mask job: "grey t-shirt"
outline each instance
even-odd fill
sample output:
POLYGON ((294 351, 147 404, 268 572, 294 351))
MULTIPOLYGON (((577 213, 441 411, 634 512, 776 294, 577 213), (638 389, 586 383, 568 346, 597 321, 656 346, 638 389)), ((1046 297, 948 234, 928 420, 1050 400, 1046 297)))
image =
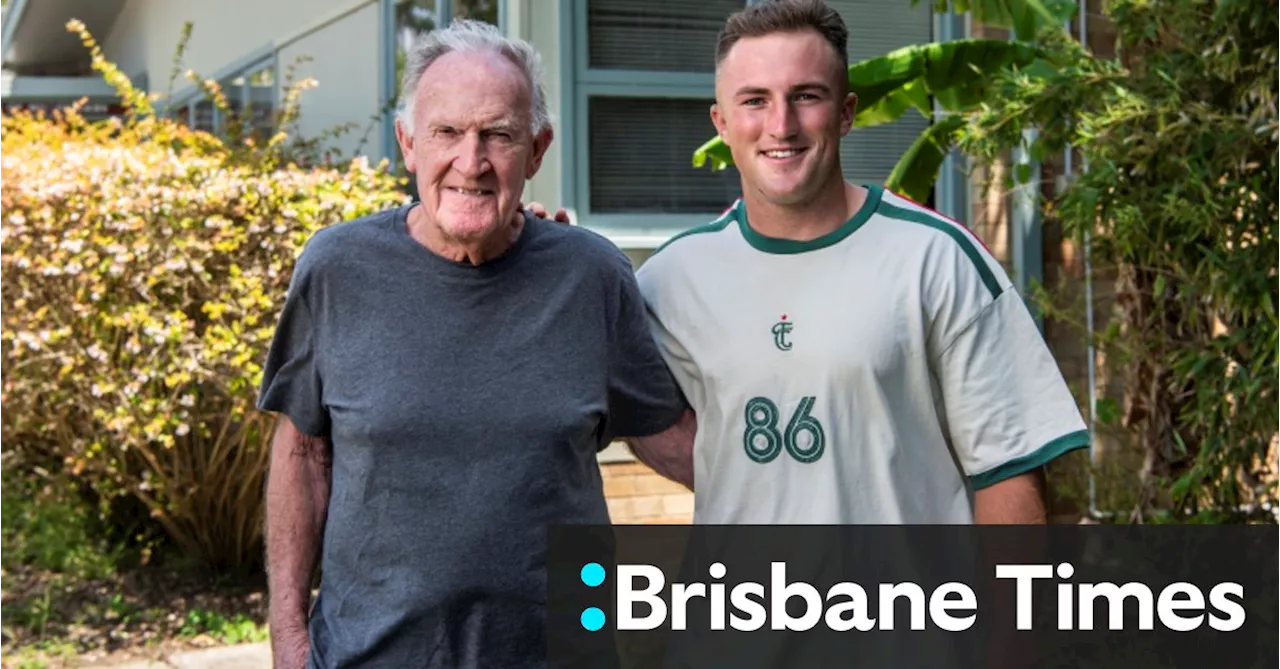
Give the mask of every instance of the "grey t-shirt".
POLYGON ((588 230, 530 217, 515 245, 499 259, 477 266, 452 262, 429 251, 408 235, 407 206, 329 227, 315 234, 299 259, 264 371, 259 408, 287 414, 303 433, 331 437, 334 455, 331 493, 322 552, 322 582, 310 622, 313 667, 541 666, 545 661, 546 541, 549 524, 609 523, 596 454, 616 436, 650 435, 671 426, 686 405, 649 334, 630 260, 607 240, 588 230))

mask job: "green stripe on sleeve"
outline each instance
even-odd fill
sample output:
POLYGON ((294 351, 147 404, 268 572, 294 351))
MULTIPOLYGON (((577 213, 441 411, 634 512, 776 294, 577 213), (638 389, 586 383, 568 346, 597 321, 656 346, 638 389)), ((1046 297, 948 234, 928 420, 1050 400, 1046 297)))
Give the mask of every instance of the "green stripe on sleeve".
POLYGON ((941 221, 925 213, 901 208, 885 202, 880 205, 879 213, 888 217, 916 223, 939 230, 947 234, 958 243, 977 271, 984 284, 991 294, 993 299, 999 296, 1003 290, 990 268, 969 237, 955 226, 941 221))
POLYGON ((1089 436, 1087 430, 1081 430, 1058 437, 1031 453, 1011 460, 985 472, 971 476, 970 480, 974 489, 984 488, 1043 466, 1055 459, 1075 449, 1087 447, 1089 443, 1089 436))
POLYGON ((736 212, 742 201, 738 200, 720 216, 712 222, 696 226, 676 234, 658 247, 651 255, 651 257, 662 251, 676 241, 685 237, 697 234, 718 232, 724 230, 728 225, 736 220, 736 212))

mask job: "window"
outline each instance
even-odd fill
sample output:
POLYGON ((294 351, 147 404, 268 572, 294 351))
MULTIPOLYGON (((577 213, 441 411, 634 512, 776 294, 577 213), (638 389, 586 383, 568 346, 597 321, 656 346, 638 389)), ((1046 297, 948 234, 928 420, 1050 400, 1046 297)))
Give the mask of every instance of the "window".
POLYGON ((454 19, 462 19, 466 18, 483 21, 501 27, 500 16, 500 4, 505 0, 454 0, 452 15, 454 19))
POLYGON ((588 70, 659 71, 708 73, 714 72, 714 47, 717 36, 726 18, 744 7, 744 0, 704 0, 697 2, 682 0, 589 0, 586 4, 587 52, 587 66, 588 70))
POLYGON ((227 102, 228 114, 217 108, 200 88, 175 98, 171 113, 174 117, 185 121, 192 128, 220 135, 228 134, 233 117, 241 122, 242 136, 263 143, 276 131, 276 112, 279 105, 274 54, 264 59, 258 57, 249 66, 233 67, 229 73, 219 78, 219 85, 227 102))
MULTIPOLYGON (((710 220, 740 196, 739 175, 733 167, 721 172, 691 166, 692 151, 716 134, 708 112, 713 101, 715 41, 727 17, 750 3, 746 0, 573 0, 573 42, 564 52, 574 60, 570 98, 573 130, 571 155, 566 155, 566 204, 574 204, 585 224, 619 233, 640 228, 665 234, 710 220)), ((843 16, 850 33, 848 53, 851 63, 932 39, 932 5, 894 0, 829 0, 843 16)), ((898 160, 929 121, 911 112, 890 125, 852 131, 841 146, 845 178, 856 183, 884 182, 898 160)))
POLYGON ((708 111, 710 100, 698 98, 655 98, 596 95, 588 100, 589 143, 597 149, 590 152, 588 171, 590 211, 602 213, 648 212, 659 214, 666 212, 694 212, 716 214, 723 211, 740 193, 736 170, 716 174, 705 168, 694 169, 689 162, 692 151, 714 133, 708 111), (601 147, 628 147, 625 151, 601 147))
POLYGON ((572 96, 576 155, 565 157, 573 181, 566 190, 587 226, 615 229, 644 227, 672 230, 707 221, 727 208, 740 194, 739 175, 734 168, 719 172, 691 166, 693 150, 716 133, 708 112, 713 101, 716 38, 727 16, 745 7, 745 0, 580 0, 574 3, 574 41, 565 55, 574 57, 572 96))
POLYGON ((222 88, 232 113, 240 122, 243 136, 247 138, 251 137, 260 144, 268 140, 276 130, 276 95, 274 62, 264 62, 246 69, 245 73, 235 74, 223 80, 222 88))

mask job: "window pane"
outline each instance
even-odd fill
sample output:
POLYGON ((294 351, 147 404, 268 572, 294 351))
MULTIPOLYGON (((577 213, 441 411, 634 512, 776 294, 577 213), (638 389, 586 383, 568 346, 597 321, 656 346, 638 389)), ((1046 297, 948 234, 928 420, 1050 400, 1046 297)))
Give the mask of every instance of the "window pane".
POLYGON ((726 18, 746 5, 744 0, 589 0, 587 9, 588 61, 590 68, 698 72, 713 72, 716 40, 726 18))
POLYGON ((459 19, 466 18, 483 21, 496 26, 499 26, 499 17, 498 0, 455 0, 454 7, 454 17, 459 19))
POLYGON ((400 0, 395 7, 395 80, 396 90, 395 95, 397 99, 403 75, 406 54, 420 36, 433 30, 440 24, 435 0, 400 0))
POLYGON ((220 82, 220 86, 223 94, 227 102, 229 112, 234 115, 240 113, 244 106, 245 102, 244 96, 245 80, 244 76, 234 76, 236 77, 226 79, 220 82))
POLYGON ((267 64, 254 70, 241 72, 221 82, 221 86, 229 108, 227 114, 221 117, 219 132, 229 136, 235 141, 251 138, 260 143, 269 139, 274 130, 274 76, 273 65, 267 64))
POLYGON ((214 116, 215 108, 212 101, 205 100, 201 100, 192 107, 194 111, 191 126, 193 129, 205 131, 212 133, 216 132, 214 124, 214 116))
POLYGON ((708 114, 712 99, 674 99, 593 97, 588 100, 589 132, 590 210, 594 213, 703 213, 715 215, 725 210, 741 194, 738 173, 732 168, 719 172, 692 167, 692 152, 716 133, 708 114))
POLYGON ((248 94, 246 115, 250 125, 261 142, 270 138, 275 129, 275 99, 274 70, 273 66, 268 65, 250 74, 248 78, 248 94))

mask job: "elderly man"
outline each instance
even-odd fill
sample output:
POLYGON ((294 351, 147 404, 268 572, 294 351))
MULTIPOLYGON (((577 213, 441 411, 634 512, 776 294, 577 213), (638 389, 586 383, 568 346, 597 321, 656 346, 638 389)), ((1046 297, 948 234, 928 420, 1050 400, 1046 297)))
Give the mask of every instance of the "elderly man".
POLYGON ((689 429, 686 405, 647 329, 644 307, 628 258, 601 236, 527 215, 519 206, 524 182, 535 174, 553 136, 534 49, 483 24, 463 21, 423 39, 407 58, 396 135, 422 202, 329 227, 313 236, 299 260, 265 367, 259 407, 279 414, 267 491, 270 616, 276 667, 538 666, 545 661, 545 543, 549 523, 609 523, 595 454, 615 437, 653 435, 654 444, 689 429), (318 600, 310 603, 310 582, 318 558, 323 571, 318 600))

